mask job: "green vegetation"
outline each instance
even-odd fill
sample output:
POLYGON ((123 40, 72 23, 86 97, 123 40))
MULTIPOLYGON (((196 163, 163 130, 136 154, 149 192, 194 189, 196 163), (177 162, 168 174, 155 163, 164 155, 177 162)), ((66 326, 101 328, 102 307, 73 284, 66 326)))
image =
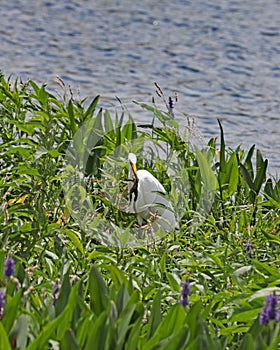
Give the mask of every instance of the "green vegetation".
POLYGON ((90 103, 76 100, 66 88, 59 99, 32 81, 12 84, 0 76, 0 189, 1 193, 0 248, 0 349, 39 349, 125 349, 129 350, 176 349, 279 349, 280 337, 280 324, 277 313, 267 322, 260 322, 259 317, 266 296, 280 295, 280 238, 279 234, 280 180, 267 178, 267 161, 253 145, 248 152, 239 147, 234 150, 227 149, 221 122, 219 148, 214 138, 202 149, 189 143, 189 129, 181 130, 173 115, 173 106, 169 99, 166 113, 154 104, 140 106, 154 118, 150 124, 137 125, 124 107, 112 117, 109 110, 98 109, 98 96, 90 103), (144 239, 132 242, 131 237, 137 227, 136 217, 122 210, 127 198, 127 155, 131 150, 138 155, 138 167, 148 169, 160 180, 169 193, 178 217, 177 232, 157 234, 154 243, 148 230, 144 239), (180 284, 188 280, 183 287, 188 301, 180 305, 180 284), (15 266, 6 260, 9 256, 15 261, 15 266))

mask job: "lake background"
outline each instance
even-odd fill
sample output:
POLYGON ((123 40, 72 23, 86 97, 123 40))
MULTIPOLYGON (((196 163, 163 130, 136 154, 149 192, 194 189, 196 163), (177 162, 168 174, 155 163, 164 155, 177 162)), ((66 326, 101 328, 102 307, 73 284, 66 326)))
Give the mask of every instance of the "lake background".
MULTIPOLYGON (((191 0, 155 1, 79 0, 11 0, 1 3, 0 49, 0 68, 6 77, 12 74, 12 80, 19 76, 25 81, 30 78, 39 83, 47 83, 50 90, 57 88, 55 81, 58 74, 71 87, 75 95, 78 90, 82 98, 101 94, 105 106, 114 101, 116 95, 133 111, 133 100, 150 102, 155 93, 154 81, 159 83, 167 97, 176 91, 180 97, 175 112, 183 127, 186 122, 184 113, 194 117, 197 131, 207 142, 210 137, 219 135, 217 117, 222 120, 227 146, 234 148, 240 144, 246 149, 254 143, 269 160, 269 172, 279 177, 280 165, 280 0, 221 0, 201 1, 191 0)), ((132 116, 138 121, 147 121, 148 116, 139 110, 132 116)))

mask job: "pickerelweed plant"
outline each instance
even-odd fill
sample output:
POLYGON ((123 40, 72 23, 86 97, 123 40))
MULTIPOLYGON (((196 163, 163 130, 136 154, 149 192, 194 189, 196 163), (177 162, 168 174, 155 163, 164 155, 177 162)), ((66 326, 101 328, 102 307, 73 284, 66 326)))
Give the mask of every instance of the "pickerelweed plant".
POLYGON ((58 98, 33 81, 12 83, 0 75, 0 189, 1 193, 0 250, 0 349, 137 349, 277 349, 280 341, 278 313, 273 318, 268 298, 280 296, 279 243, 280 180, 268 177, 268 162, 253 145, 248 152, 239 146, 233 150, 227 148, 221 122, 217 124, 218 141, 215 137, 202 147, 195 146, 191 140, 189 127, 183 130, 176 119, 175 99, 165 98, 166 108, 160 109, 153 99, 152 104, 137 103, 143 110, 151 115, 151 123, 137 124, 124 106, 113 117, 110 109, 101 109, 99 95, 90 102, 77 100, 60 79, 59 83, 63 90, 62 97, 58 98), (124 210, 127 199, 127 154, 131 151, 138 155, 138 167, 149 170, 164 186, 174 207, 179 226, 174 232, 157 234, 153 246, 147 229, 145 239, 136 237, 132 245, 129 234, 138 230, 136 217, 124 210))

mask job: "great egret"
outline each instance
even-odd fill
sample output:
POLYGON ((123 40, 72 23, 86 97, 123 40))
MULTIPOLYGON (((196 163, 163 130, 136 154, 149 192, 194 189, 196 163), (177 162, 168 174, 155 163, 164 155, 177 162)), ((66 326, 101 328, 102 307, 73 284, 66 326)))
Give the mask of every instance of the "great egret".
POLYGON ((132 181, 128 184, 129 192, 129 199, 128 212, 137 214, 138 223, 141 227, 144 220, 150 223, 154 232, 161 228, 166 231, 171 231, 175 229, 176 221, 172 205, 164 196, 166 192, 162 185, 151 173, 146 170, 137 170, 136 166, 137 158, 135 154, 131 153, 128 155, 129 167, 129 181, 134 175, 134 182, 132 181))

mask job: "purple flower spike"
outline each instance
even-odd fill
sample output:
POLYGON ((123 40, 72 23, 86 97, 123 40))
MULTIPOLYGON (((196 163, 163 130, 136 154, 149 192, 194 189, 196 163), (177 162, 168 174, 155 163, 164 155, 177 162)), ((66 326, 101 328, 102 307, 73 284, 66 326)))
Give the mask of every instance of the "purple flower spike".
POLYGON ((185 280, 187 281, 181 283, 180 297, 179 302, 183 307, 188 306, 189 304, 188 296, 189 296, 191 291, 190 290, 190 284, 188 280, 185 280))
POLYGON ((260 312, 259 319, 260 324, 263 325, 268 323, 270 319, 271 320, 275 320, 278 321, 279 315, 279 310, 277 310, 278 298, 278 296, 274 294, 267 296, 262 309, 260 312))
POLYGON ((253 255, 252 250, 252 245, 251 241, 248 241, 246 244, 244 249, 247 254, 249 258, 252 258, 253 255))
POLYGON ((168 103, 168 110, 169 112, 172 116, 174 119, 174 110, 173 112, 174 106, 174 102, 172 98, 170 97, 169 96, 168 103))
POLYGON ((168 104, 170 109, 173 109, 174 107, 174 102, 172 98, 170 97, 169 96, 168 104))
POLYGON ((4 264, 4 274, 5 278, 9 278, 10 276, 14 274, 14 267, 15 263, 13 259, 14 258, 9 257, 5 259, 4 264))

